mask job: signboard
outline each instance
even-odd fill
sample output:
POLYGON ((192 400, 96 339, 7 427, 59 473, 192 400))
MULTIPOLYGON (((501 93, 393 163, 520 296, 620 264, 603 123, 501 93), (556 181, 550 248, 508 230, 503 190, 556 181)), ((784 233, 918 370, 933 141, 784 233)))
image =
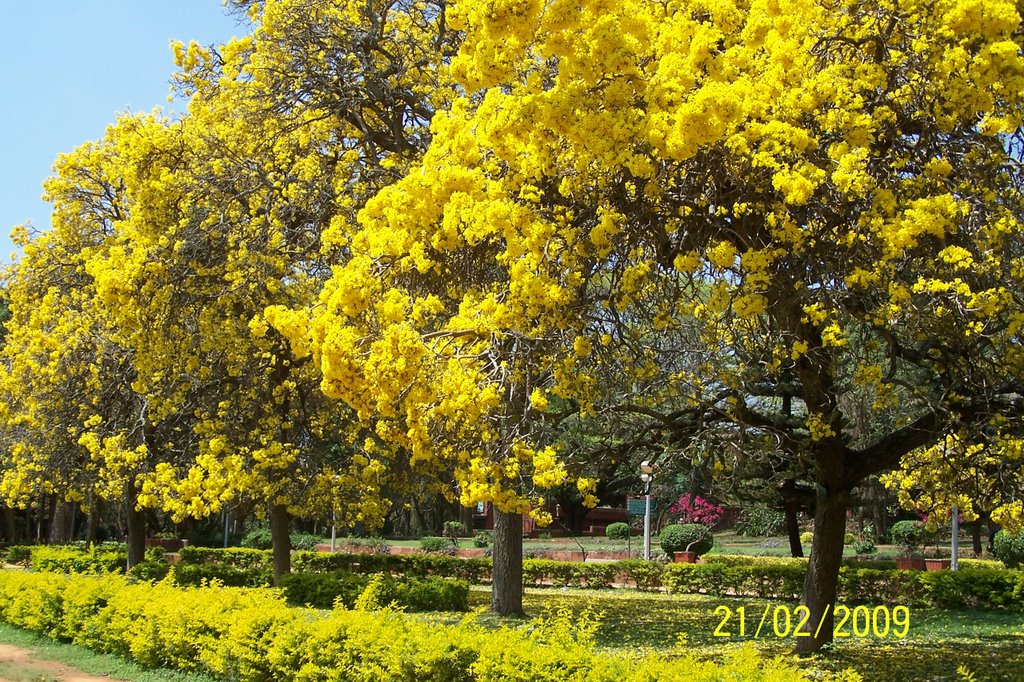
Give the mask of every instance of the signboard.
MULTIPOLYGON (((646 502, 645 498, 633 498, 627 500, 627 513, 631 516, 645 516, 646 502)), ((656 507, 656 500, 652 498, 651 503, 651 510, 653 514, 656 507)))

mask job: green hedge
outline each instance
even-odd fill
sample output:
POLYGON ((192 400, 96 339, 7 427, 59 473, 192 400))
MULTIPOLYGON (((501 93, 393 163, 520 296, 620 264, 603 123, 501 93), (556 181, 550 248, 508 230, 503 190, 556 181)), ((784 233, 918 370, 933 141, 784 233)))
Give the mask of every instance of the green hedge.
POLYGON ((272 550, 245 548, 206 548, 189 546, 181 549, 179 553, 181 564, 222 564, 241 569, 260 569, 267 568, 272 569, 273 563, 272 550))
POLYGON ((242 682, 336 680, 468 682, 587 680, 591 682, 729 679, 768 682, 809 679, 792 663, 782 659, 766 660, 748 646, 730 654, 723 663, 701 661, 685 653, 673 652, 671 659, 654 653, 622 654, 594 650, 593 632, 575 622, 571 615, 555 613, 533 621, 528 628, 485 629, 468 621, 455 625, 443 625, 389 610, 316 612, 288 606, 276 591, 220 587, 181 589, 165 583, 129 584, 125 578, 0 571, 0 620, 93 650, 120 655, 149 667, 163 667, 209 674, 219 679, 242 682))
POLYGON ((293 555, 292 566, 294 571, 308 573, 328 573, 338 571, 345 571, 368 574, 377 573, 415 577, 431 576, 462 579, 474 584, 489 583, 491 578, 491 559, 464 558, 433 554, 417 554, 401 555, 339 552, 335 553, 297 553, 293 555))
POLYGON ((181 586, 198 586, 216 581, 225 586, 242 587, 266 587, 273 584, 273 575, 272 568, 267 566, 259 566, 247 568, 241 568, 228 564, 205 563, 197 564, 178 563, 172 567, 171 572, 173 582, 181 586))
POLYGON ((304 573, 294 573, 282 576, 281 583, 286 599, 292 605, 328 609, 339 603, 346 608, 353 608, 361 596, 367 597, 367 589, 373 590, 372 601, 382 606, 392 604, 409 611, 468 611, 469 582, 439 578, 408 578, 400 580, 381 574, 369 576, 337 572, 316 574, 304 573))
POLYGON ((124 572, 127 564, 127 553, 123 546, 105 547, 101 545, 89 549, 73 546, 52 546, 41 545, 31 547, 29 565, 35 570, 62 573, 105 573, 124 572))
MULTIPOLYGON (((740 555, 706 555, 702 564, 666 564, 636 560, 602 563, 566 562, 527 558, 523 563, 524 585, 536 586, 606 588, 616 584, 631 584, 642 590, 666 590, 670 592, 800 599, 808 560, 796 558, 755 557, 740 555)), ((998 562, 962 560, 962 571, 918 572, 895 570, 891 561, 853 561, 844 563, 840 571, 839 600, 845 603, 896 603, 955 608, 960 604, 971 608, 1024 610, 1024 572, 998 568, 998 562)), ((432 555, 391 555, 348 553, 296 553, 293 557, 293 570, 299 573, 326 574, 344 572, 368 575, 377 573, 408 578, 435 577, 459 579, 474 584, 488 583, 491 578, 491 560, 432 555)), ((219 554, 234 550, 202 550, 205 561, 213 562, 219 554)), ((224 579, 225 584, 255 584, 224 579)))

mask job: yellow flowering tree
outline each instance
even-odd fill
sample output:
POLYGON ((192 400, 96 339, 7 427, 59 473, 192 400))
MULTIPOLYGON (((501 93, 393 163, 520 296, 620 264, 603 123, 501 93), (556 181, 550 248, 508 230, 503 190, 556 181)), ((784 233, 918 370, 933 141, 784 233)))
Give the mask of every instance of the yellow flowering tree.
POLYGON ((208 515, 242 499, 265 504, 274 542, 275 576, 290 570, 288 524, 293 515, 334 516, 341 524, 379 525, 389 505, 381 490, 387 479, 398 479, 363 426, 317 391, 318 376, 300 351, 290 358, 284 337, 264 320, 264 312, 286 332, 298 322, 279 312, 308 305, 335 262, 347 260, 347 242, 355 212, 378 187, 396 179, 425 143, 434 93, 443 100, 438 67, 448 41, 442 15, 433 3, 310 3, 285 0, 248 5, 252 33, 215 48, 176 44, 176 88, 190 100, 187 114, 157 130, 137 131, 131 142, 150 151, 126 161, 137 205, 129 218, 117 225, 111 250, 88 263, 107 313, 116 322, 125 344, 136 351, 140 390, 150 397, 159 420, 187 410, 194 418, 195 449, 187 459, 159 463, 141 483, 145 503, 162 506, 177 518, 208 515))
POLYGON ((122 166, 120 128, 114 126, 103 141, 87 144, 57 160, 56 175, 46 183, 47 197, 54 203, 53 230, 36 236, 21 227, 14 232, 25 254, 6 274, 5 287, 11 302, 12 319, 3 350, 5 360, 2 378, 7 459, 0 488, 5 498, 24 506, 33 496, 53 495, 60 501, 83 501, 90 514, 90 538, 94 536, 95 512, 103 501, 125 506, 130 565, 143 561, 145 524, 140 507, 138 477, 151 470, 158 459, 168 459, 173 446, 164 447, 184 429, 180 418, 152 421, 146 396, 139 391, 134 352, 119 341, 116 328, 99 304, 95 283, 86 271, 89 259, 105 252, 119 223, 128 218, 132 201, 119 170, 122 166))
POLYGON ((606 347, 628 373, 652 388, 638 401, 654 405, 666 393, 690 414, 712 416, 773 437, 816 484, 815 538, 803 595, 819 634, 798 639, 798 649, 811 652, 828 640, 850 490, 867 476, 896 467, 907 452, 936 441, 955 424, 1013 412, 1021 374, 1018 336, 1021 320, 1019 132, 1023 78, 1018 9, 1010 1, 950 0, 935 3, 705 2, 466 0, 449 13, 449 24, 467 34, 451 70, 465 92, 432 121, 433 143, 422 165, 367 204, 350 244, 353 257, 327 284, 300 340, 311 349, 327 394, 345 400, 361 416, 394 414, 395 426, 384 435, 428 456, 452 458, 470 499, 490 498, 511 512, 524 510, 523 482, 532 470, 558 479, 565 464, 532 437, 531 413, 547 410, 550 393, 572 401, 580 411, 599 410, 608 391, 587 368, 606 347), (872 393, 875 413, 898 411, 893 428, 869 440, 851 433, 843 397, 852 390, 872 393), (686 350, 694 362, 666 365, 652 338, 679 339, 666 347, 686 350))
POLYGON ((981 522, 991 521, 1012 530, 1024 524, 1024 486, 1021 477, 1022 440, 1014 433, 992 429, 990 434, 965 432, 946 436, 931 446, 917 450, 902 459, 899 469, 882 476, 882 482, 890 489, 895 491, 900 504, 905 508, 927 514, 930 527, 950 517, 955 507, 967 522, 974 522, 973 540, 975 553, 981 553, 981 522))

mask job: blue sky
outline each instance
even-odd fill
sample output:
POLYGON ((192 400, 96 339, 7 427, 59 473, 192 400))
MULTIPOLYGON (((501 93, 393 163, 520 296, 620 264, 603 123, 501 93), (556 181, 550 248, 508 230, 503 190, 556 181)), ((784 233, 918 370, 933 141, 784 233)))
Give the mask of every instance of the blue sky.
POLYGON ((175 68, 169 46, 170 40, 195 40, 203 44, 218 43, 248 32, 217 0, 0 0, 0 109, 0 262, 8 263, 13 247, 8 236, 13 226, 30 221, 40 231, 50 226, 50 205, 41 200, 42 185, 59 153, 70 151, 82 143, 100 137, 119 111, 148 111, 157 105, 168 109, 169 77, 175 68))

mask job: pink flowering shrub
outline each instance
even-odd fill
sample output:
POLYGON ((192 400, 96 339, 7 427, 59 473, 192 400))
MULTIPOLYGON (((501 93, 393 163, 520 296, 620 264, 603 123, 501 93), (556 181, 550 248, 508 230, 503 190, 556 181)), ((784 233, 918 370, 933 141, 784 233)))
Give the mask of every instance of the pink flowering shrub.
POLYGON ((723 515, 725 510, 721 507, 710 502, 698 495, 691 493, 686 493, 679 498, 669 509, 670 516, 677 517, 680 523, 699 523, 710 528, 716 525, 723 515))

